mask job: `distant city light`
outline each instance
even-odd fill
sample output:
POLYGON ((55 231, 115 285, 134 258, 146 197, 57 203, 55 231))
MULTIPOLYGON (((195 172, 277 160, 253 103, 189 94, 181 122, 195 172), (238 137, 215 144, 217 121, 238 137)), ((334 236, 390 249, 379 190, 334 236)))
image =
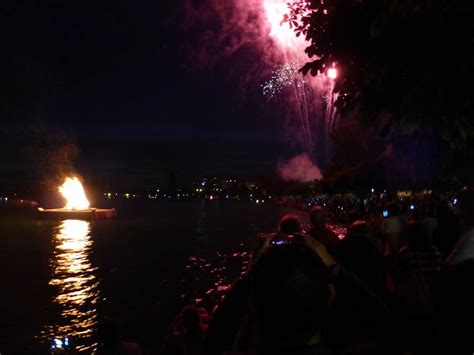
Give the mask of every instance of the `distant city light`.
POLYGON ((375 191, 374 187, 373 189, 372 187, 371 192, 374 193, 375 191))
POLYGON ((57 348, 61 348, 63 346, 63 342, 59 339, 54 339, 54 346, 59 347, 57 348))

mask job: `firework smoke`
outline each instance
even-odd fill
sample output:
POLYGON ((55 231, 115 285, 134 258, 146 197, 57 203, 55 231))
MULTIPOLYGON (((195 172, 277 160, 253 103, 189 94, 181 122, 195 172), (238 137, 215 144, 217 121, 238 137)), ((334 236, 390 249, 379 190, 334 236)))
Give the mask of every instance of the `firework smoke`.
POLYGON ((303 153, 292 158, 287 161, 281 161, 278 165, 278 170, 279 174, 283 180, 288 181, 293 181, 308 182, 321 179, 322 175, 318 167, 314 165, 307 153, 303 153))

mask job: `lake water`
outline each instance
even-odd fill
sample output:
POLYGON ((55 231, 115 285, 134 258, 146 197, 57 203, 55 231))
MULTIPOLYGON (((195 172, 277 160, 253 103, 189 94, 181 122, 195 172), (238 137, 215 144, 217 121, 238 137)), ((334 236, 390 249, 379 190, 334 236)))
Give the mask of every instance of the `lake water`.
MULTIPOLYGON (((269 203, 262 204, 234 201, 194 201, 190 202, 146 200, 116 201, 103 202, 102 207, 117 206, 119 215, 116 219, 92 222, 72 220, 60 221, 42 221, 26 217, 1 217, 0 222, 0 276, 1 284, 0 309, 0 354, 44 353, 54 339, 67 339, 85 353, 91 353, 96 345, 95 334, 97 323, 108 318, 121 324, 123 337, 139 342, 146 349, 154 354, 158 351, 170 322, 186 304, 193 303, 212 309, 239 274, 245 269, 251 244, 258 233, 274 230, 280 217, 289 212, 288 208, 269 203)), ((301 215, 305 224, 307 216, 301 215)))

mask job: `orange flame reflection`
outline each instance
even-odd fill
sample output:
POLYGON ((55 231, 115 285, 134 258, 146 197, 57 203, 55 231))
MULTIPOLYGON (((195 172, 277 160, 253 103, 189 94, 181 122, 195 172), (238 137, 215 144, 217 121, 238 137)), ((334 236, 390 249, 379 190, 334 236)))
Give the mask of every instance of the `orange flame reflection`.
POLYGON ((89 252, 93 243, 90 238, 90 223, 86 221, 74 220, 66 220, 61 222, 54 237, 55 248, 54 255, 50 261, 52 269, 52 278, 49 284, 58 288, 58 294, 53 301, 61 308, 61 320, 47 329, 44 335, 50 339, 68 337, 75 340, 77 351, 94 350, 98 345, 91 340, 97 323, 97 311, 96 306, 99 296, 99 283, 95 275, 97 268, 93 267, 89 259, 89 252))

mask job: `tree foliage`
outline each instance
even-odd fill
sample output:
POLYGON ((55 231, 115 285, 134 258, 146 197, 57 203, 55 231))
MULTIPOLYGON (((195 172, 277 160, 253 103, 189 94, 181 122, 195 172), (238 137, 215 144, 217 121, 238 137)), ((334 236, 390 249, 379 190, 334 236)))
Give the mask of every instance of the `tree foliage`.
POLYGON ((296 0, 289 4, 290 14, 286 19, 299 35, 305 36, 309 44, 305 51, 311 60, 301 68, 303 73, 315 75, 326 70, 329 65, 335 62, 339 71, 335 89, 340 93, 336 104, 340 114, 355 113, 361 121, 377 128, 382 135, 401 134, 411 135, 421 133, 436 140, 459 153, 470 153, 474 138, 472 87, 474 58, 473 14, 469 0, 296 0))

